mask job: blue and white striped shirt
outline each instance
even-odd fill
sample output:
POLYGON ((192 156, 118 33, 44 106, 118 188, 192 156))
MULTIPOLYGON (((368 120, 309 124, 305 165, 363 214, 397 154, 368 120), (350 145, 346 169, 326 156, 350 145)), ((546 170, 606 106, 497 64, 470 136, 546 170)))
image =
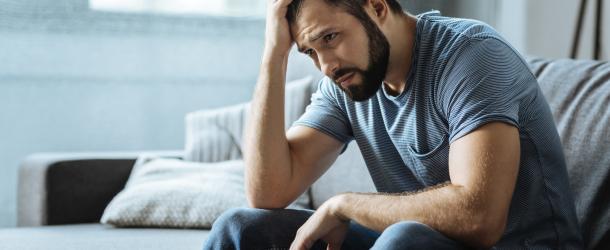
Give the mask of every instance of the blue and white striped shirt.
POLYGON ((580 248, 582 244, 572 196, 569 187, 564 157, 559 138, 550 110, 533 74, 519 54, 488 25, 472 20, 443 17, 437 11, 418 15, 417 29, 411 69, 405 90, 397 96, 390 96, 383 87, 370 99, 364 102, 353 102, 328 77, 320 81, 319 87, 305 113, 295 124, 315 128, 347 144, 353 139, 358 143, 377 190, 381 192, 395 192, 415 191, 449 181, 448 161, 449 147, 451 143, 487 123, 499 121, 513 125, 519 129, 521 148, 520 167, 516 186, 510 208, 506 232, 497 247, 525 247, 580 248))

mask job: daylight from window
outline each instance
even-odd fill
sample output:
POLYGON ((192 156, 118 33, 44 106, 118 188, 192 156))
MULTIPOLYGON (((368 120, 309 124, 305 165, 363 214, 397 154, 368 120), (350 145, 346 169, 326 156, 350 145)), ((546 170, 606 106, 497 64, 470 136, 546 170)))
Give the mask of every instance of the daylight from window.
POLYGON ((177 15, 177 14, 196 15, 229 16, 238 17, 263 17, 265 12, 265 5, 266 1, 258 0, 89 0, 89 5, 92 10, 100 11, 119 12, 151 13, 177 15))

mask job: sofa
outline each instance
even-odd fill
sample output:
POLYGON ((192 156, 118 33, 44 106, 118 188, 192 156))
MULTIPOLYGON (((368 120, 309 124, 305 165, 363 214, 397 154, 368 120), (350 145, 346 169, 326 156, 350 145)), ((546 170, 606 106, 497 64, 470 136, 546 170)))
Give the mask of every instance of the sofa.
MULTIPOLYGON (((0 249, 201 249, 209 230, 148 228, 117 228, 99 223, 104 208, 124 186, 136 159, 142 152, 108 152, 104 153, 58 153, 36 154, 25 159, 20 167, 18 187, 18 228, 0 229, 0 249)), ((610 62, 582 60, 528 58, 527 62, 538 79, 541 88, 552 110, 565 152, 571 188, 575 197, 576 210, 583 237, 588 249, 610 249, 610 62)), ((374 187, 356 143, 350 143, 345 152, 340 156, 327 173, 314 183, 308 192, 311 208, 315 209, 335 194, 346 191, 373 192, 374 187)), ((185 150, 154 152, 154 154, 178 158, 183 157, 185 150)), ((216 125, 222 126, 226 113, 219 109, 216 125)), ((231 128, 237 136, 241 136, 239 129, 231 128)))

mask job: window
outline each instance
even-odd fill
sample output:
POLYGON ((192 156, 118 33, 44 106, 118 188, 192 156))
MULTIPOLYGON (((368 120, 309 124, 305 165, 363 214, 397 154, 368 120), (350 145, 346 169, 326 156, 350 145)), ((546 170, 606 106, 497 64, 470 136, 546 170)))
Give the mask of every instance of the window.
POLYGON ((89 0, 89 5, 92 10, 100 11, 119 12, 153 13, 175 15, 204 15, 221 16, 244 17, 264 17, 265 11, 266 1, 258 0, 89 0))

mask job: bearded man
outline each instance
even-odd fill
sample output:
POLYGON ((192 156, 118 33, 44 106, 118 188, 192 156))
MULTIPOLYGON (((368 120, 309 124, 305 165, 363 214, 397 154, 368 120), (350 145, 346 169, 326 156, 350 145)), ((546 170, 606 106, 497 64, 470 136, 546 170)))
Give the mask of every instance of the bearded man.
POLYGON ((252 208, 233 209, 225 213, 215 222, 206 244, 205 249, 315 249, 327 247, 331 249, 437 249, 486 248, 581 248, 582 244, 559 137, 549 107, 525 61, 499 34, 486 24, 477 21, 444 17, 435 11, 414 16, 403 11, 397 0, 270 0, 269 5, 263 58, 246 131, 245 148, 247 197, 252 208), (358 143, 378 193, 344 193, 331 198, 315 211, 284 209, 324 173, 352 139, 358 143), (284 131, 284 88, 288 54, 294 43, 325 74, 305 113, 288 131, 284 131))

